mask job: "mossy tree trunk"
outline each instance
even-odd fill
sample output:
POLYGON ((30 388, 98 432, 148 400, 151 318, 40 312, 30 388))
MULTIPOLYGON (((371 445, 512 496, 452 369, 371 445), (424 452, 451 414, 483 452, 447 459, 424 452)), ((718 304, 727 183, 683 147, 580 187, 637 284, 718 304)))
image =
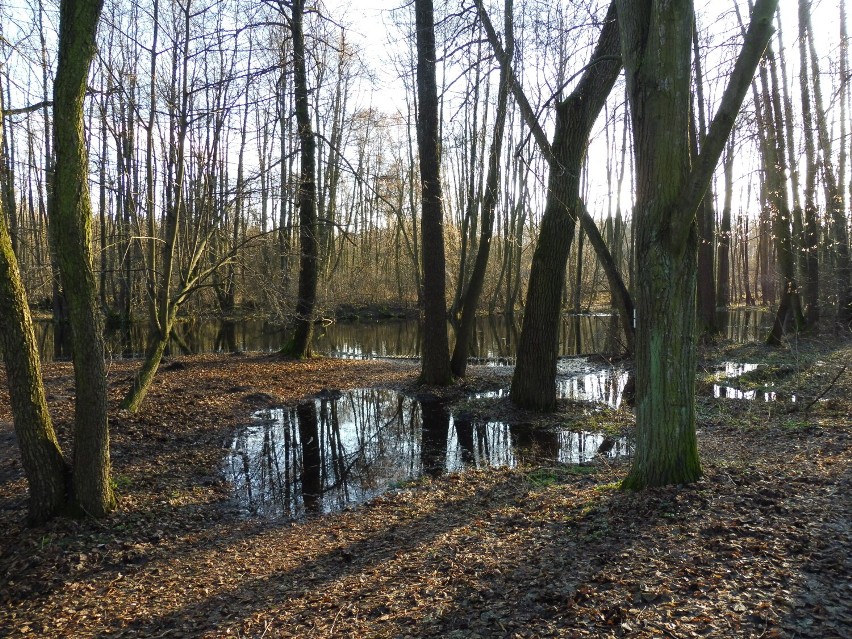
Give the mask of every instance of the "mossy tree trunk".
POLYGON ((637 315, 636 348, 636 409, 637 431, 636 458, 627 485, 638 487, 696 480, 701 474, 695 431, 694 385, 696 360, 696 283, 698 238, 695 218, 676 211, 678 197, 686 184, 690 160, 689 139, 691 39, 693 14, 691 3, 684 2, 667 5, 653 0, 634 2, 618 0, 623 52, 635 145, 636 195, 636 281, 635 296, 637 315))
POLYGON ((75 402, 73 494, 76 506, 86 514, 96 517, 104 516, 115 504, 110 483, 110 467, 106 377, 101 317, 98 309, 91 242, 92 209, 88 185, 88 158, 84 136, 83 107, 89 69, 96 50, 95 37, 99 18, 103 4, 102 0, 61 0, 57 67, 53 93, 55 162, 53 184, 53 205, 50 215, 49 229, 53 239, 63 290, 68 302, 72 336, 76 391, 75 402))
MULTIPOLYGON (((12 244, 3 209, 3 202, 0 198, 0 338, 7 376, 15 430, 29 491, 28 520, 33 524, 44 522, 65 509, 67 505, 67 486, 68 470, 57 440, 47 407, 42 378, 38 351, 25 290, 12 244)), ((2 146, 3 120, 0 116, 0 147, 2 146)))
POLYGON ((635 211, 637 280, 636 285, 637 328, 636 335, 636 450, 633 466, 623 485, 631 488, 693 482, 701 476, 695 428, 696 310, 698 232, 695 214, 708 188, 713 173, 760 58, 772 32, 772 19, 778 0, 758 0, 743 47, 699 155, 690 169, 689 128, 690 78, 693 7, 691 2, 670 3, 665 0, 617 0, 623 55, 635 145, 636 197, 635 211))

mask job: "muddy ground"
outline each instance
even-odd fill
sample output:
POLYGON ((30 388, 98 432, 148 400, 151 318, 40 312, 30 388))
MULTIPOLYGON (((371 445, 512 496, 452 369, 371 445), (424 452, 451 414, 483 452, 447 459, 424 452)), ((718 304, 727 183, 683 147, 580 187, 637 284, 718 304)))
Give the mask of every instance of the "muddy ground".
MULTIPOLYGON (((852 405, 852 342, 794 342, 781 349, 720 344, 704 351, 699 376, 698 429, 705 478, 695 484, 633 493, 617 489, 630 461, 598 461, 581 469, 559 465, 473 471, 420 481, 345 512, 295 522, 244 518, 233 507, 221 470, 228 439, 256 408, 289 403, 322 390, 376 386, 416 390, 417 363, 406 361, 287 361, 261 354, 182 357, 166 363, 138 416, 120 412, 117 405, 138 362, 116 361, 109 368, 113 463, 119 509, 103 521, 59 520, 37 528, 25 528, 26 490, 12 428, 5 378, 0 391, 0 635, 54 637, 796 637, 852 637, 850 416, 852 405), (742 389, 776 393, 776 401, 714 398, 712 388, 724 360, 765 364, 736 382, 742 389)), ((62 442, 67 445, 74 389, 72 366, 61 362, 44 366, 49 402, 62 442)), ((475 367, 469 379, 446 393, 461 402, 473 391, 507 386, 509 379, 486 367, 475 367)), ((538 416, 499 408, 504 419, 581 425, 584 413, 565 403, 556 415, 538 416)), ((633 414, 628 407, 595 413, 595 426, 630 430, 633 414)))

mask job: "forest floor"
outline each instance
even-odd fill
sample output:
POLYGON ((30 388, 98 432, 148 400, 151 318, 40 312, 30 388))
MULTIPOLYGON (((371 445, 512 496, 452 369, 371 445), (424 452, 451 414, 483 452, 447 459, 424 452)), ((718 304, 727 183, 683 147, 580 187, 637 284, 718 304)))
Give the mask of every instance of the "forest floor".
MULTIPOLYGON (((324 389, 376 386, 413 389, 418 371, 416 362, 316 360, 290 363, 262 354, 180 357, 163 367, 140 413, 132 416, 116 408, 138 362, 114 361, 109 370, 113 464, 119 509, 103 521, 59 520, 38 528, 25 527, 26 491, 12 427, 4 377, 0 384, 0 636, 81 637, 719 637, 852 637, 852 563, 850 432, 852 397, 852 343, 848 342, 801 342, 782 348, 718 345, 703 350, 698 391, 699 442, 705 475, 698 483, 634 493, 617 489, 630 461, 597 461, 579 471, 563 465, 470 471, 421 481, 344 512, 292 522, 245 518, 236 513, 221 472, 227 441, 255 408, 291 402, 324 389), (739 382, 779 393, 776 402, 712 397, 713 375, 724 360, 767 364, 739 382)), ((67 443, 73 404, 73 370, 68 362, 44 365, 49 401, 61 440, 67 443)), ((507 384, 484 367, 475 367, 469 379, 448 392, 460 398, 473 390, 507 384)), ((633 422, 629 408, 611 411, 611 419, 622 426, 633 422)))

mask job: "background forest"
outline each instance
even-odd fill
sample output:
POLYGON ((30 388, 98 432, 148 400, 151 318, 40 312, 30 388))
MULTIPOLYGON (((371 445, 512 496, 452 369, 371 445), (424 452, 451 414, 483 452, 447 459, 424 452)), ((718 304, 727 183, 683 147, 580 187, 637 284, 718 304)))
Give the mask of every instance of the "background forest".
MULTIPOLYGON (((85 105, 99 304, 114 326, 147 319, 163 285, 177 314, 258 314, 283 322, 295 314, 300 248, 300 220, 297 195, 301 165, 289 3, 114 0, 105 5, 85 105), (166 251, 173 251, 172 277, 165 279, 161 268, 166 251)), ((850 295, 849 242, 849 73, 845 2, 797 2, 782 1, 774 34, 700 212, 700 326, 712 331, 716 307, 740 304, 778 306, 794 281, 803 297, 786 319, 813 322, 847 318, 850 295)), ((416 103, 414 17, 410 7, 345 9, 335 1, 305 7, 304 42, 309 115, 316 143, 317 231, 319 280, 316 316, 331 317, 342 305, 416 307, 422 303, 420 191, 415 129, 416 103)), ((55 154, 50 137, 59 9, 49 0, 18 0, 1 6, 0 78, 5 129, 0 177, 9 230, 30 300, 61 317, 64 309, 46 230, 50 177, 55 154)), ((457 317, 480 243, 489 145, 496 118, 499 67, 474 4, 437 3, 436 34, 448 308, 457 317)), ((547 164, 512 93, 508 97, 490 253, 479 310, 510 314, 521 309, 547 192, 547 164)), ((554 104, 573 89, 598 36, 606 2, 520 2, 513 8, 514 70, 535 114, 548 136, 554 125, 554 104)), ((628 289, 632 286, 632 145, 623 78, 619 78, 593 128, 581 179, 582 196, 628 289)), ((697 149, 732 68, 749 16, 744 2, 699 5, 694 40, 692 139, 697 149)), ((596 255, 580 230, 571 246, 562 304, 575 311, 611 306, 609 285, 596 255)), ((501 6, 486 7, 501 37, 501 6)))

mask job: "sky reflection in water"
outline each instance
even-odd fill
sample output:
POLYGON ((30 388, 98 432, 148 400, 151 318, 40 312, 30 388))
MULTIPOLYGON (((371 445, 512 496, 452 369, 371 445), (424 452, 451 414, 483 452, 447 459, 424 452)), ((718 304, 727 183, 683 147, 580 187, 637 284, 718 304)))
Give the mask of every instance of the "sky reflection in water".
POLYGON ((571 465, 591 460, 600 450, 607 458, 628 454, 628 444, 625 439, 612 440, 599 433, 540 430, 498 422, 480 422, 451 412, 440 401, 420 401, 390 390, 361 389, 342 393, 330 393, 294 407, 261 411, 255 415, 252 423, 236 434, 225 467, 226 478, 232 485, 237 503, 245 513, 275 518, 291 518, 313 513, 327 513, 370 499, 410 479, 487 466, 515 466, 525 460, 544 459, 571 465))

